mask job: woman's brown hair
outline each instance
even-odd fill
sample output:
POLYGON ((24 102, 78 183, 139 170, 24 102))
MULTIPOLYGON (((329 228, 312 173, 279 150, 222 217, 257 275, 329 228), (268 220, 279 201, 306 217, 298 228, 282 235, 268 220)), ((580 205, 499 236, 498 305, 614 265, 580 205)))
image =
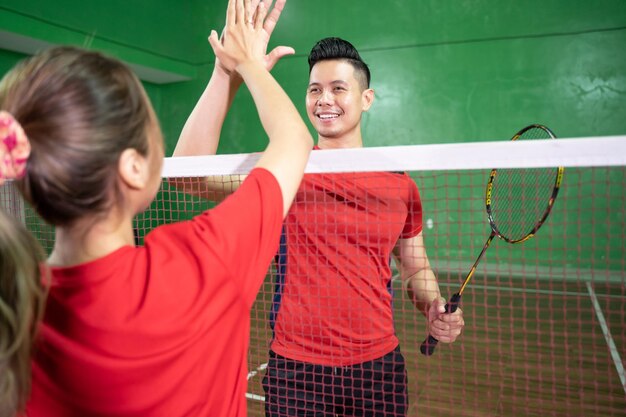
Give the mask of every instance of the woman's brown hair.
POLYGON ((20 123, 30 142, 32 150, 28 163, 25 177, 17 182, 24 197, 48 223, 58 226, 67 226, 86 215, 102 213, 109 209, 119 197, 116 169, 120 154, 127 148, 133 148, 145 157, 149 148, 146 130, 150 121, 154 120, 149 103, 140 82, 126 65, 100 53, 72 47, 59 47, 45 51, 26 60, 9 72, 0 83, 0 109, 7 111, 20 123))
POLYGON ((45 255, 39 244, 18 220, 12 218, 0 209, 0 376, 0 416, 13 416, 16 410, 22 410, 30 389, 30 362, 37 325, 42 314, 45 296, 45 288, 41 273, 45 255))

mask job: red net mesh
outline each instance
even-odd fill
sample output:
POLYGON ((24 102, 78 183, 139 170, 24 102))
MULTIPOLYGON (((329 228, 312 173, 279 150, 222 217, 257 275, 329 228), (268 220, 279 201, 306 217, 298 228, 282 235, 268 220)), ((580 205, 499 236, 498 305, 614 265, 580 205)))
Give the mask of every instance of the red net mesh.
MULTIPOLYGON (((455 344, 440 343, 433 357, 423 357, 418 348, 428 333, 426 320, 407 297, 394 264, 390 263, 391 285, 386 288, 387 277, 369 275, 368 260, 357 258, 371 256, 371 250, 362 243, 373 239, 362 234, 391 228, 375 213, 391 209, 384 198, 405 192, 398 182, 378 179, 374 190, 355 190, 345 185, 359 183, 364 174, 325 175, 326 186, 336 180, 334 195, 321 186, 300 198, 316 199, 305 204, 299 217, 285 220, 293 235, 282 246, 290 245, 291 256, 306 256, 307 269, 291 271, 292 278, 277 288, 276 275, 292 266, 279 260, 270 267, 251 314, 248 392, 249 416, 264 416, 265 394, 262 384, 270 347, 282 314, 290 318, 279 326, 285 334, 314 322, 309 333, 291 335, 305 352, 339 373, 368 355, 368 345, 357 337, 384 332, 385 326, 378 319, 382 312, 370 310, 390 301, 394 327, 406 363, 409 416, 623 416, 626 409, 626 385, 623 362, 626 358, 626 168, 566 168, 562 187, 550 216, 534 238, 516 245, 494 239, 460 301, 466 325, 455 344), (292 283, 303 285, 309 283, 302 291, 291 286, 292 311, 284 311, 286 297, 277 300, 276 290, 285 292, 292 283), (321 253, 341 244, 350 245, 351 259, 342 259, 343 253, 321 253), (306 221, 315 222, 325 234, 308 239, 306 221), (339 291, 328 272, 337 267, 343 285, 339 291), (355 295, 346 294, 348 281, 354 284, 355 295), (371 300, 362 297, 379 293, 383 299, 371 300), (362 264, 362 275, 349 277, 362 264), (322 315, 329 311, 348 317, 322 315), (325 340, 337 349, 324 349, 325 340), (312 252, 305 245, 321 246, 312 252), (349 359, 353 350, 360 358, 349 359), (354 326, 341 332, 347 322, 354 326), (307 272, 311 277, 293 276, 307 272), (334 226, 335 236, 327 235, 334 226), (329 267, 328 258, 336 259, 329 267), (360 209, 360 215, 349 214, 360 209)), ((407 173, 418 186, 422 204, 423 234, 426 250, 444 297, 456 292, 490 233, 484 199, 489 170, 407 173)), ((166 181, 152 206, 135 220, 137 243, 155 226, 192 217, 215 204, 206 199, 179 192, 166 181)), ((43 224, 28 206, 22 203, 11 184, 0 187, 0 205, 23 221, 49 251, 53 245, 53 229, 43 224)), ((361 400, 354 389, 334 387, 324 399, 332 404, 328 415, 349 415, 361 400)), ((316 382, 323 392, 339 380, 330 376, 316 382)), ((202 178, 185 179, 189 185, 202 183, 202 178)), ((367 385, 367 380, 349 383, 367 385)))

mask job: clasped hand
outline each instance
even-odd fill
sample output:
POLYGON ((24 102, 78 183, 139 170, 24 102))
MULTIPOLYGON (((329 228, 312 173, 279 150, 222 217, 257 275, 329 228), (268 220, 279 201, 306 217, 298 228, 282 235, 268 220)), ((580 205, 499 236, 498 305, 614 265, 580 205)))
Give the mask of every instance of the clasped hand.
POLYGON ((216 31, 211 31, 209 41, 217 59, 216 65, 228 73, 235 71, 237 66, 247 61, 256 60, 262 62, 268 72, 282 56, 295 53, 293 48, 282 46, 276 48, 266 55, 266 52, 270 37, 276 25, 285 4, 287 0, 277 0, 269 16, 268 11, 272 3, 272 0, 229 0, 227 11, 226 22, 221 38, 219 38, 216 31))

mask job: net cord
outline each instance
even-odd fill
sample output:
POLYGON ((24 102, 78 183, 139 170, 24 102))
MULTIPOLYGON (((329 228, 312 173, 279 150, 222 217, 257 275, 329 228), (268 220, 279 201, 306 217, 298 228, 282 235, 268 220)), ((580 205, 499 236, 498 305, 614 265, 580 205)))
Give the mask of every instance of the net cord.
MULTIPOLYGON (((626 136, 606 136, 600 137, 553 139, 517 141, 475 142, 339 149, 312 153, 306 168, 306 173, 372 172, 389 171, 431 171, 506 168, 535 168, 563 166, 567 167, 618 166, 626 166, 626 136)), ((166 158, 162 172, 164 178, 247 174, 259 160, 261 153, 237 154, 166 158)))

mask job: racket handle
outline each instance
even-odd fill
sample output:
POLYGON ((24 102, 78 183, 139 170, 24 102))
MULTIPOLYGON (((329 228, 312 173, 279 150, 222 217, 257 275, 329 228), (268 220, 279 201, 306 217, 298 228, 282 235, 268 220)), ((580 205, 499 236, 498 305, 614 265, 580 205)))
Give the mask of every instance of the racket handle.
MULTIPOLYGON (((433 354, 438 343, 438 340, 429 334, 428 336, 421 345, 420 349, 421 353, 426 356, 430 356, 433 354)), ((445 305, 445 313, 454 313, 457 309, 460 302, 461 296, 459 293, 455 293, 445 305)))

